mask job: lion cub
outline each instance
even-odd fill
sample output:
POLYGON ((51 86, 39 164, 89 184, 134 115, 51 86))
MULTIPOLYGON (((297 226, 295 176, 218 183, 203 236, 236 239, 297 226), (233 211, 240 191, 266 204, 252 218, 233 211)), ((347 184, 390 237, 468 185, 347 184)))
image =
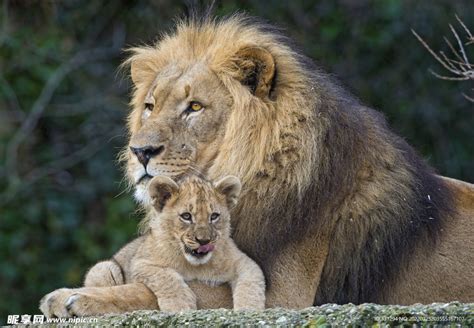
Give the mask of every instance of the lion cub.
POLYGON ((236 177, 228 176, 213 184, 195 176, 187 176, 178 184, 169 177, 157 176, 150 181, 149 190, 155 212, 149 223, 150 230, 131 262, 131 277, 134 282, 142 282, 155 293, 160 310, 173 312, 183 310, 196 309, 196 298, 186 281, 197 280, 213 284, 229 283, 232 289, 234 309, 264 309, 265 301, 265 281, 262 271, 254 261, 237 248, 230 236, 230 218, 229 209, 236 204, 241 188, 240 182, 236 177))

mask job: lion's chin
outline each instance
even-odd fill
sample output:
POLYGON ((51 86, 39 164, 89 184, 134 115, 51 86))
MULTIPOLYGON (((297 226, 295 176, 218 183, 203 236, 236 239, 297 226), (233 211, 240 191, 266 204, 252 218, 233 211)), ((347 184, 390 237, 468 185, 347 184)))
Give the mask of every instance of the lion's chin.
POLYGON ((149 172, 144 174, 135 180, 135 188, 134 197, 137 202, 145 206, 151 205, 151 199, 148 192, 148 187, 149 183, 154 176, 160 175, 164 175, 175 178, 187 173, 184 169, 183 171, 179 172, 172 172, 172 173, 165 171, 149 172))
POLYGON ((145 174, 138 179, 136 183, 137 185, 141 183, 145 183, 145 184, 150 181, 153 177, 153 176, 147 173, 145 174))
POLYGON ((141 178, 135 186, 134 198, 135 198, 137 202, 142 204, 143 205, 148 206, 146 205, 151 205, 151 198, 148 191, 148 187, 149 183, 151 180, 152 176, 148 175, 145 175, 145 176, 141 178))

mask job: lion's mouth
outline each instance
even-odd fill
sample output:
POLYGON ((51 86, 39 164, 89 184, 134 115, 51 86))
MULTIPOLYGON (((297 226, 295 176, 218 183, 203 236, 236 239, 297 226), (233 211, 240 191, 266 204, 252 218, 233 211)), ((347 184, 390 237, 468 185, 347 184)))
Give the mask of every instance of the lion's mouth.
POLYGON ((186 245, 184 245, 185 252, 197 258, 201 258, 205 256, 214 250, 215 246, 212 244, 205 244, 207 245, 202 245, 195 249, 193 249, 190 247, 186 245))
POLYGON ((147 181, 152 179, 154 177, 152 176, 147 173, 145 174, 141 177, 140 177, 136 183, 137 184, 139 184, 143 182, 147 182, 147 181))
POLYGON ((137 180, 136 180, 135 184, 138 185, 142 183, 145 183, 152 179, 154 176, 158 175, 162 175, 169 176, 174 178, 178 178, 186 174, 187 170, 183 170, 169 171, 164 170, 154 173, 151 174, 147 172, 143 175, 137 180))

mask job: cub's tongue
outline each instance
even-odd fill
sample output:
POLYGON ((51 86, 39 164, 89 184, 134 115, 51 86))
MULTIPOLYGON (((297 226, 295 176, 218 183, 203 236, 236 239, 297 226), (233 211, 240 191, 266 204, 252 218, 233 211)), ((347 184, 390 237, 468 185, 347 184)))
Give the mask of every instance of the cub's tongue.
POLYGON ((207 253, 213 251, 215 246, 212 244, 205 244, 207 245, 202 245, 197 249, 197 253, 207 253))

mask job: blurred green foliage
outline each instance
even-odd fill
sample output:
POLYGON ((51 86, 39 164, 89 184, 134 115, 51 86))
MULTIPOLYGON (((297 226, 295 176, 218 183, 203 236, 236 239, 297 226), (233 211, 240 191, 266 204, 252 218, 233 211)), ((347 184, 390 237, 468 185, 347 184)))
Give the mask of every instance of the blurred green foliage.
MULTIPOLYGON (((126 189, 116 157, 126 142, 125 119, 130 84, 117 73, 117 67, 124 58, 123 47, 154 41, 159 32, 171 29, 174 18, 186 12, 186 5, 175 1, 71 1, 63 2, 41 1, 2 1, 0 16, 0 323, 5 321, 7 314, 37 313, 38 300, 46 293, 63 286, 78 287, 87 268, 99 260, 108 257, 136 234, 137 213, 135 204, 126 189)), ((384 112, 394 128, 422 153, 441 174, 474 182, 474 105, 462 97, 461 92, 473 88, 470 84, 438 80, 428 73, 428 68, 440 67, 409 31, 413 27, 434 49, 443 49, 442 36, 449 34, 448 23, 455 23, 454 13, 458 13, 468 26, 474 29, 474 8, 470 0, 422 1, 350 1, 290 1, 226 0, 217 3, 216 13, 221 16, 241 9, 261 17, 285 29, 318 64, 334 74, 365 103, 384 112)))

